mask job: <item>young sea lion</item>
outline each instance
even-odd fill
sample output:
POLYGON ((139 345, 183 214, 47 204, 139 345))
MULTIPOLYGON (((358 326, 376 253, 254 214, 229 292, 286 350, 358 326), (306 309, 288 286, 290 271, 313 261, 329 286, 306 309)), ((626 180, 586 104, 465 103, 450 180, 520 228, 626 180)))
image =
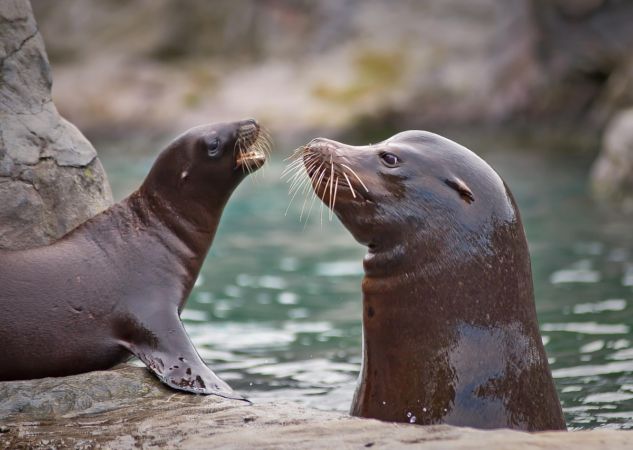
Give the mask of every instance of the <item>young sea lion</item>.
POLYGON ((357 241, 369 248, 364 259, 363 302, 363 364, 351 410, 353 415, 391 421, 431 424, 443 423, 482 428, 508 427, 533 431, 567 429, 539 331, 536 315, 529 254, 524 230, 514 199, 500 176, 473 152, 441 136, 421 131, 406 131, 375 145, 356 147, 325 139, 317 139, 297 151, 294 165, 307 171, 307 179, 320 199, 331 208, 357 241))
POLYGON ((164 382, 172 387, 200 394, 214 394, 229 398, 241 398, 206 366, 195 350, 179 318, 215 236, 222 212, 231 194, 247 174, 258 169, 264 162, 267 142, 256 121, 251 119, 238 122, 205 125, 191 129, 174 140, 160 154, 140 188, 127 198, 77 227, 50 246, 22 251, 0 253, 0 381, 29 379, 53 376, 63 376, 110 368, 136 355, 164 382))

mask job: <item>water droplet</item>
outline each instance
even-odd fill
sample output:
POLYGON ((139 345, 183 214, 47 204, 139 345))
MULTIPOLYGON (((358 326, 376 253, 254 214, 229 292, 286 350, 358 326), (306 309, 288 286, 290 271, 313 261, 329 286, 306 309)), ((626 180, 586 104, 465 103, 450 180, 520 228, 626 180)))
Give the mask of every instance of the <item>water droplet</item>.
POLYGON ((410 412, 408 412, 407 415, 407 417, 411 418, 412 417, 412 413, 410 412))
POLYGON ((428 411, 427 410, 427 408, 425 407, 421 410, 424 412, 428 411))
POLYGON ((416 416, 412 416, 410 419, 410 423, 415 423, 417 420, 416 416))
POLYGON ((386 405, 386 403, 384 400, 383 403, 382 401, 383 405, 386 405))

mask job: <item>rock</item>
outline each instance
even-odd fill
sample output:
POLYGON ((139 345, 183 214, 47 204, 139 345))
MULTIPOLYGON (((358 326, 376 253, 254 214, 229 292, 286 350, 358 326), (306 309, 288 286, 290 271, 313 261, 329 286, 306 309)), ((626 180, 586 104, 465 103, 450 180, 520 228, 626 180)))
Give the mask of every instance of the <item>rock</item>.
POLYGON ((625 213, 633 214, 633 107, 620 112, 611 120, 604 135, 601 153, 591 169, 591 182, 593 194, 598 200, 615 205, 625 213))
POLYGON ((173 390, 158 381, 147 369, 123 363, 113 370, 90 373, 68 377, 0 383, 0 448, 103 448, 122 449, 154 446, 172 448, 361 448, 422 448, 455 449, 478 448, 499 449, 525 447, 533 448, 584 449, 595 448, 624 449, 633 446, 633 431, 600 431, 528 433, 508 430, 482 430, 444 425, 426 426, 387 423, 301 407, 289 402, 252 404, 213 396, 198 396, 173 390))
POLYGON ((95 150, 78 129, 59 115, 51 99, 52 77, 42 38, 35 22, 28 0, 3 0, 0 4, 0 200, 0 249, 21 249, 48 245, 84 221, 105 209, 113 203, 112 195, 104 172, 95 150))

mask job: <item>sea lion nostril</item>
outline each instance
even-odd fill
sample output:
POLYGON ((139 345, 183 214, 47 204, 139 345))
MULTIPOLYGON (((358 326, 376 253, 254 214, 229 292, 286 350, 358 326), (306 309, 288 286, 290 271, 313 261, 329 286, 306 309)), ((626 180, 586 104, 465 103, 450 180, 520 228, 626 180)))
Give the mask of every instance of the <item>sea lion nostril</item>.
POLYGON ((252 124, 256 126, 257 124, 256 120, 251 118, 252 119, 248 119, 248 121, 252 124))

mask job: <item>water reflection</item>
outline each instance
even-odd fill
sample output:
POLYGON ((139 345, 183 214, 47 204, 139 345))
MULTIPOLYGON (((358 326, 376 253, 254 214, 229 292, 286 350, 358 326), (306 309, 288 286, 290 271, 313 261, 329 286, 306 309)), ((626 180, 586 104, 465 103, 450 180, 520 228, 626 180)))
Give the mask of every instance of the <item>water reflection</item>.
MULTIPOLYGON (((336 220, 321 225, 314 217, 306 228, 298 221, 301 205, 293 205, 285 217, 288 201, 286 184, 279 180, 283 156, 274 156, 270 171, 255 185, 247 180, 240 186, 226 209, 216 240, 183 315, 186 328, 202 356, 220 376, 252 401, 292 400, 306 406, 344 412, 349 409, 360 365, 361 345, 361 290, 363 249, 336 220)), ((630 221, 599 210, 586 196, 585 178, 591 158, 554 156, 556 152, 547 153, 517 145, 515 140, 503 144, 479 141, 477 137, 457 137, 459 141, 475 150, 486 149, 482 155, 504 178, 516 196, 530 243, 537 305, 544 342, 568 423, 572 428, 609 427, 633 428, 633 238, 630 221)), ((101 157, 118 200, 139 185, 154 158, 143 158, 136 164, 101 157)))

